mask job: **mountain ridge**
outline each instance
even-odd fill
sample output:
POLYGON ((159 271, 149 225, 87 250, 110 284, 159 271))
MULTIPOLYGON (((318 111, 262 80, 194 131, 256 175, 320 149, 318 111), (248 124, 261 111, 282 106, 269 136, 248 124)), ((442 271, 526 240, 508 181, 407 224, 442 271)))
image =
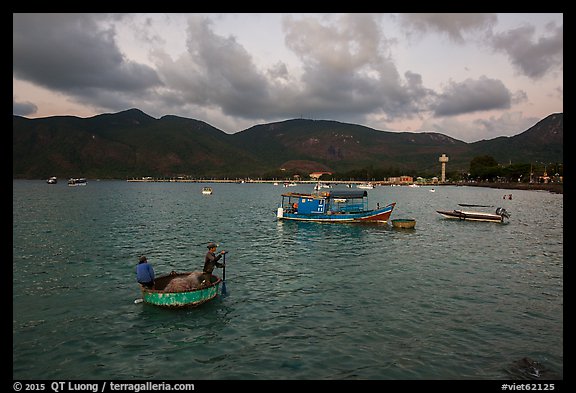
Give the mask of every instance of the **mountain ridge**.
POLYGON ((240 177, 276 177, 285 175, 286 171, 316 171, 346 172, 368 168, 390 168, 407 174, 437 172, 439 167, 438 158, 443 153, 450 157, 448 168, 459 171, 467 170, 471 159, 479 155, 491 155, 499 162, 563 162, 563 113, 553 113, 517 135, 467 143, 437 132, 397 132, 378 130, 360 125, 329 120, 291 119, 257 125, 229 134, 203 121, 172 115, 164 115, 157 120, 138 109, 134 108, 116 113, 101 114, 86 118, 71 116, 56 116, 32 119, 13 115, 13 178, 75 177, 120 178, 143 176, 240 177))

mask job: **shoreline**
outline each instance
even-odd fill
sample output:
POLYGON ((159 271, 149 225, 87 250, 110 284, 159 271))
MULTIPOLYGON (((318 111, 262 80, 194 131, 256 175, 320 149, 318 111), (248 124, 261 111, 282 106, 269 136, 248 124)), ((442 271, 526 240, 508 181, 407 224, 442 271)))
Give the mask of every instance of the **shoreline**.
MULTIPOLYGON (((460 186, 483 187, 502 189, 531 190, 535 191, 539 190, 548 191, 552 193, 563 194, 563 183, 521 183, 489 182, 446 182, 444 183, 434 182, 428 183, 414 183, 423 186, 460 186)), ((280 180, 275 180, 249 179, 245 180, 239 179, 190 179, 168 178, 142 178, 120 179, 105 179, 88 179, 92 181, 107 180, 113 180, 133 182, 163 182, 206 183, 279 183, 295 182, 284 179, 280 180)), ((375 185, 386 186, 408 186, 408 183, 396 184, 380 181, 361 181, 323 180, 322 183, 343 184, 358 184, 371 182, 375 185)), ((296 183, 301 184, 316 184, 319 180, 297 180, 296 183)), ((27 180, 23 179, 13 178, 13 180, 27 180)))
POLYGON ((563 194, 563 183, 498 183, 492 182, 490 183, 485 182, 481 183, 450 183, 450 185, 461 185, 476 187, 485 187, 503 189, 528 190, 541 190, 548 191, 552 193, 563 194))

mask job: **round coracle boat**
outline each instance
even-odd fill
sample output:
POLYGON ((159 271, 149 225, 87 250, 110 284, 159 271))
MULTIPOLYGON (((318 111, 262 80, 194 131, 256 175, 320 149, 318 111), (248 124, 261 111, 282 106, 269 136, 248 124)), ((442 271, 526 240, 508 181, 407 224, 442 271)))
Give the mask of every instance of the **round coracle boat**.
POLYGON ((169 274, 158 277, 155 281, 155 286, 152 290, 141 285, 142 294, 142 298, 145 303, 163 307, 195 307, 215 298, 218 293, 219 286, 222 281, 218 276, 211 275, 209 284, 178 288, 171 289, 171 283, 176 280, 184 279, 191 276, 190 272, 182 273, 172 272, 169 274))
POLYGON ((408 229, 415 228, 416 223, 416 219, 393 219, 392 222, 393 227, 397 228, 401 228, 408 229))

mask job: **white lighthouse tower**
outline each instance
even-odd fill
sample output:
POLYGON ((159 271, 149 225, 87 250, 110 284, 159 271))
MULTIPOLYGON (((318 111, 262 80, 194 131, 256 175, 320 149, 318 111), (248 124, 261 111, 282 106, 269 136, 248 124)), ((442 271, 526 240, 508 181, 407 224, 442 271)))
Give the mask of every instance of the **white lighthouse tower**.
POLYGON ((441 182, 444 183, 445 181, 445 174, 446 164, 449 160, 449 159, 445 154, 441 154, 443 155, 439 157, 439 161, 441 164, 441 182))

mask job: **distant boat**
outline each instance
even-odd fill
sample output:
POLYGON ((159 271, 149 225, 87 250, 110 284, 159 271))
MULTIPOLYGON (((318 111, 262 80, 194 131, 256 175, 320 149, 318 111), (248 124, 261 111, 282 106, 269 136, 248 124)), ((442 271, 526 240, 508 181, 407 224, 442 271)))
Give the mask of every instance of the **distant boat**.
POLYGON ((433 188, 428 191, 432 192, 435 192, 435 189, 433 188))
POLYGON ((368 182, 369 183, 361 183, 356 186, 357 188, 364 189, 374 189, 374 185, 372 183, 368 182))
POLYGON ((203 187, 202 192, 202 194, 206 195, 210 195, 214 192, 213 191, 211 187, 203 187))
POLYGON ((363 190, 334 190, 334 191, 315 193, 296 193, 290 192, 282 194, 282 200, 280 205, 277 210, 277 220, 284 220, 326 222, 344 223, 349 222, 370 222, 383 223, 388 222, 391 214, 395 206, 395 202, 389 204, 383 208, 369 209, 368 204, 367 191, 363 190))
POLYGON ((83 186, 87 185, 87 180, 84 178, 70 178, 68 181, 68 186, 83 186))
POLYGON ((319 189, 325 188, 329 189, 333 187, 331 185, 319 182, 314 186, 314 190, 317 191, 321 190, 319 189))
POLYGON ((45 181, 49 184, 57 184, 57 177, 51 177, 45 181))

